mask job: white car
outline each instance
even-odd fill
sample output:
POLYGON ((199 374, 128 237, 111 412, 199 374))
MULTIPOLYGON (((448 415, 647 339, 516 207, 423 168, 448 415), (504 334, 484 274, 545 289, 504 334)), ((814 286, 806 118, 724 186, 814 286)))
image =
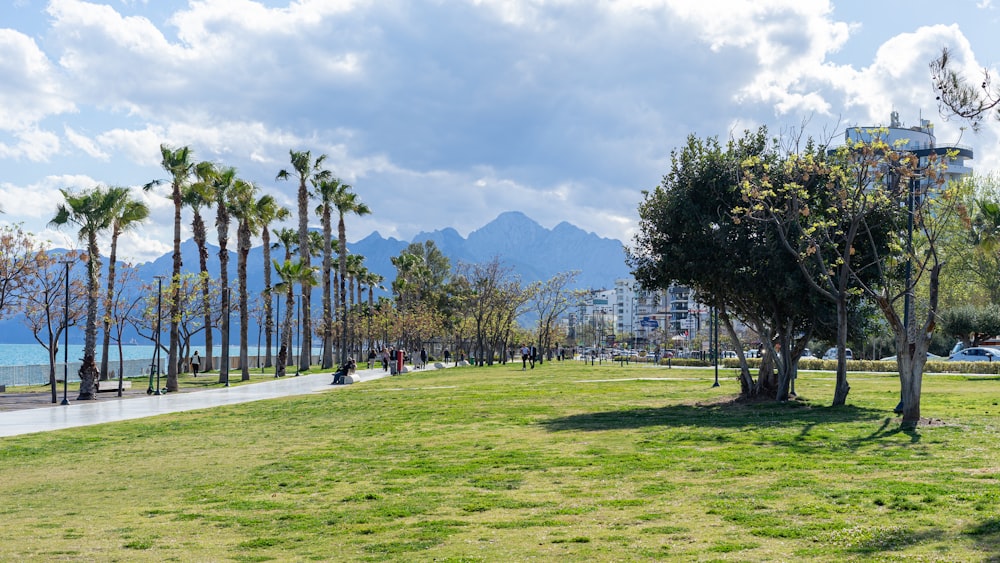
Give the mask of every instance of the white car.
MULTIPOLYGON (((830 347, 826 352, 823 357, 824 360, 837 360, 837 347, 830 347)), ((848 360, 853 360, 853 351, 848 347, 845 351, 847 361, 848 360)))
POLYGON ((1000 361, 1000 349, 983 347, 969 347, 961 350, 951 355, 947 361, 1000 361))
MULTIPOLYGON (((935 360, 939 360, 943 357, 927 352, 927 361, 935 360)), ((897 357, 896 355, 891 355, 893 356, 889 356, 881 358, 880 361, 896 361, 897 357)))

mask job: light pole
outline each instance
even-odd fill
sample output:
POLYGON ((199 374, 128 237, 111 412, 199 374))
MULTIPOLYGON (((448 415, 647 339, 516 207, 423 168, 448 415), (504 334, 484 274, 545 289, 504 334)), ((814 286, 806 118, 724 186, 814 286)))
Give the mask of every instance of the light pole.
POLYGON ((713 307, 710 313, 710 322, 714 328, 714 332, 712 336, 714 343, 713 351, 714 355, 715 379, 714 383, 712 387, 720 387, 718 376, 719 376, 719 340, 718 312, 717 308, 713 307))
POLYGON ((64 387, 64 394, 61 405, 69 406, 68 396, 68 336, 69 326, 68 322, 69 300, 69 289, 70 267, 73 261, 67 260, 62 261, 65 266, 65 289, 64 312, 64 387))
MULTIPOLYGON (((154 276, 158 283, 157 308, 156 333, 155 339, 156 345, 154 353, 154 357, 156 376, 156 387, 154 395, 163 395, 160 386, 160 341, 162 317, 162 282, 163 276, 154 276)), ((152 377, 150 382, 152 383, 152 377)))
POLYGON ((219 383, 223 383, 225 387, 229 387, 229 370, 230 358, 229 360, 230 346, 230 307, 231 289, 227 287, 223 289, 222 296, 222 311, 221 332, 222 348, 220 352, 221 357, 219 374, 220 373, 219 383))
POLYGON ((298 338, 298 356, 300 360, 296 362, 296 369, 295 376, 299 376, 300 374, 301 353, 302 347, 302 336, 300 332, 301 328, 301 313, 303 296, 300 296, 300 298, 297 302, 296 325, 296 335, 298 338))
MULTIPOLYGON (((274 318, 275 320, 274 324, 275 328, 275 351, 276 355, 280 350, 280 296, 276 291, 274 295, 276 310, 274 318)), ((275 359, 275 376, 277 379, 279 373, 277 355, 275 359)))

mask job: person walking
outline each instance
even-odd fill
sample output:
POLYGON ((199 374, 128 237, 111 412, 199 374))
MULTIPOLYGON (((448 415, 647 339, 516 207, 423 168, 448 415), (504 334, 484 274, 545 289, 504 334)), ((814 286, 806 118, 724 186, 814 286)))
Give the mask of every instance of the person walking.
POLYGON ((521 346, 522 364, 522 371, 526 371, 527 367, 527 364, 530 352, 530 349, 526 344, 521 346))
POLYGON ((194 377, 197 377, 200 365, 200 361, 199 352, 195 351, 191 359, 191 365, 194 377))
POLYGON ((423 346, 420 351, 420 359, 422 367, 426 368, 428 358, 428 354, 425 348, 423 346))

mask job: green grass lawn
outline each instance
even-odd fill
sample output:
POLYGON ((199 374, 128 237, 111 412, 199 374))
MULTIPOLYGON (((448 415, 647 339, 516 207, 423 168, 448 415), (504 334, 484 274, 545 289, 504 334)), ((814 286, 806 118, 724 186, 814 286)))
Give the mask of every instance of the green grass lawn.
POLYGON ((849 407, 829 408, 834 382, 831 373, 803 373, 797 383, 798 400, 785 404, 733 404, 738 384, 725 369, 721 387, 712 389, 713 371, 553 362, 523 373, 517 365, 419 372, 335 389, 325 393, 0 440, 0 560, 69 561, 829 561, 1000 561, 1000 462, 996 416, 1000 411, 1000 381, 991 377, 931 376, 925 378, 923 412, 934 423, 905 433, 890 411, 898 399, 898 380, 890 374, 852 374, 849 407))

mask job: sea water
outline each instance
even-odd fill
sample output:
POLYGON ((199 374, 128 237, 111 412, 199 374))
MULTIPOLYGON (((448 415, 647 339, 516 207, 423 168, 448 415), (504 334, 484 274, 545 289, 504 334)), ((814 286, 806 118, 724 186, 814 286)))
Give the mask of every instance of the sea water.
MULTIPOLYGON (((17 366, 40 365, 48 366, 49 360, 48 351, 39 344, 0 344, 0 366, 17 366)), ((146 359, 151 362, 155 351, 155 345, 122 345, 121 350, 123 360, 130 360, 146 359)), ((70 363, 82 360, 84 346, 79 344, 69 344, 67 356, 70 363)), ((109 350, 109 363, 116 363, 119 359, 118 345, 112 344, 109 350)), ((60 342, 56 361, 61 364, 65 355, 60 342)), ((201 357, 205 357, 205 346, 196 347, 190 349, 191 354, 197 350, 201 357)), ((239 357, 239 346, 230 346, 230 357, 239 357)), ((257 346, 248 346, 249 356, 256 356, 258 352, 257 346)), ((213 355, 218 358, 221 354, 221 347, 215 345, 213 355)), ((96 350, 97 360, 100 363, 101 351, 101 346, 99 342, 96 350)), ((168 352, 164 348, 161 352, 161 357, 165 358, 168 352)), ((266 351, 262 345, 259 353, 263 356, 266 351)))
MULTIPOLYGON (((45 384, 49 382, 49 360, 48 351, 39 344, 0 344, 0 385, 30 385, 45 384)), ((153 365, 155 346, 149 345, 125 345, 121 347, 121 364, 119 361, 119 349, 113 344, 109 350, 109 371, 118 372, 120 364, 125 377, 144 376, 149 374, 153 365)), ((55 374, 57 379, 61 380, 65 372, 67 381, 74 382, 79 380, 78 374, 82 361, 84 346, 77 344, 70 344, 66 350, 59 349, 56 356, 55 374), (68 360, 68 365, 64 365, 64 353, 68 360)), ((248 347, 249 364, 252 368, 263 363, 264 348, 248 347)), ((159 366, 161 373, 165 373, 167 351, 161 350, 159 366)), ((239 358, 239 346, 230 346, 230 358, 239 358)), ((190 354, 197 350, 203 359, 205 355, 205 347, 191 347, 190 354)), ((213 347, 213 356, 217 359, 221 354, 221 347, 213 347)), ((100 362, 101 347, 97 346, 97 361, 100 362)))

